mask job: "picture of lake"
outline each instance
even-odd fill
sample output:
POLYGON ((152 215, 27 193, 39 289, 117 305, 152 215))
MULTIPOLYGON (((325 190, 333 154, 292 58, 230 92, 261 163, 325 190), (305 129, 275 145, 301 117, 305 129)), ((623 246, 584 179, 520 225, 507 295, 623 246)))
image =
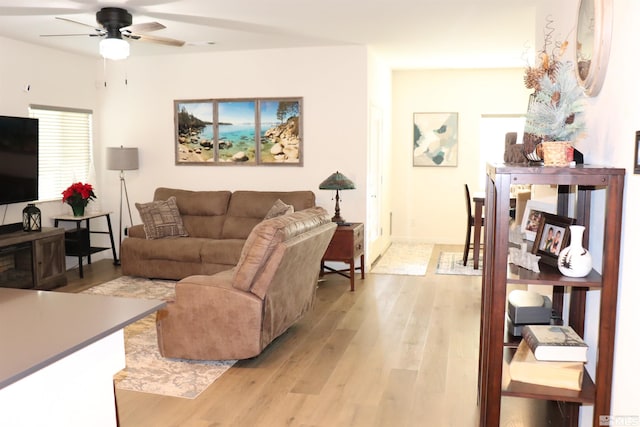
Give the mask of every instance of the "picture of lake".
POLYGON ((271 163, 300 163, 300 157, 300 99, 264 100, 256 99, 240 100, 175 101, 176 121, 176 163, 203 163, 201 162, 246 164, 271 163))
POLYGON ((264 100, 260 102, 260 135, 261 163, 299 163, 300 159, 300 134, 299 130, 301 105, 299 100, 286 100, 264 100))
POLYGON ((231 161, 236 155, 236 161, 243 156, 238 153, 244 153, 243 162, 256 162, 256 101, 228 101, 218 103, 218 145, 219 161, 231 161))
POLYGON ((177 136, 178 143, 177 162, 205 162, 214 160, 213 139, 213 102, 186 102, 184 103, 176 103, 177 125, 178 123, 177 136))

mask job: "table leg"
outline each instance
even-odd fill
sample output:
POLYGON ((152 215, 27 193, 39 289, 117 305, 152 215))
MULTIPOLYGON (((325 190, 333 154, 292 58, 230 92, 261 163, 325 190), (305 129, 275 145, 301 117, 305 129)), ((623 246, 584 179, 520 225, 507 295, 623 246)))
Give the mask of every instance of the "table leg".
MULTIPOLYGON (((79 271, 79 277, 83 279, 83 270, 82 255, 78 255, 79 271)), ((81 225, 81 221, 76 221, 77 236, 80 236, 81 225)), ((81 251, 77 251, 81 254, 83 252, 81 251)), ((77 244, 80 245, 80 243, 77 244)))
POLYGON ((364 261, 364 254, 360 256, 360 263, 361 275, 361 279, 365 279, 364 261))
POLYGON ((354 259, 352 259, 349 261, 350 269, 350 290, 353 292, 355 288, 354 279, 355 281, 355 263, 354 259))
POLYGON ((110 240, 112 250, 113 260, 113 264, 115 265, 119 265, 120 261, 116 252, 113 234, 112 229, 112 227, 109 214, 105 214, 106 217, 108 229, 110 240))
POLYGON ((480 243, 482 224, 482 210, 484 202, 477 201, 473 204, 475 204, 474 218, 475 218, 474 232, 473 253, 473 268, 478 270, 479 266, 480 243))
POLYGON ((92 260, 91 259, 91 235, 89 217, 88 219, 87 217, 86 222, 87 233, 89 237, 89 249, 87 257, 88 263, 89 264, 91 264, 92 260))

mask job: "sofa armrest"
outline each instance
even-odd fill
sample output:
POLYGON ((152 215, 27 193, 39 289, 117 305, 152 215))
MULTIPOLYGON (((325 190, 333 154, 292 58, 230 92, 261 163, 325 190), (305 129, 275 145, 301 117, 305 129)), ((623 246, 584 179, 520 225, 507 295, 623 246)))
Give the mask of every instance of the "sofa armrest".
POLYGON ((156 322, 160 353, 165 357, 207 360, 241 359, 252 357, 260 353, 261 349, 260 341, 262 322, 262 311, 263 301, 251 293, 237 290, 231 286, 231 269, 209 276, 201 275, 188 277, 177 283, 175 300, 157 313, 156 322))
POLYGON ((146 234, 144 230, 144 226, 142 224, 138 224, 127 228, 127 236, 129 237, 142 238, 146 238, 146 234))

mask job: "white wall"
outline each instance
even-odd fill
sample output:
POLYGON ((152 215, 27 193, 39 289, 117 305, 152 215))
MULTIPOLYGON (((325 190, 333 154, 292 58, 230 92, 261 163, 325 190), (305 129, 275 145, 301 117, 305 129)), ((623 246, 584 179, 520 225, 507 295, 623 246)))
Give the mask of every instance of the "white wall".
POLYGON ((466 210, 464 202, 464 184, 469 183, 471 192, 485 190, 477 184, 480 168, 485 169, 480 163, 480 146, 478 140, 480 132, 480 119, 482 114, 521 114, 526 112, 529 93, 522 83, 523 69, 479 69, 475 70, 417 70, 393 72, 392 185, 393 240, 413 240, 433 243, 464 244, 466 224, 466 210), (458 112, 458 165, 454 167, 412 167, 413 141, 413 114, 423 112, 458 112))
MULTIPOLYGON (((125 61, 108 63, 106 78, 107 86, 101 90, 102 122, 96 146, 97 170, 102 203, 115 209, 119 200, 118 171, 105 171, 104 156, 105 147, 122 145, 139 147, 140 170, 125 172, 131 203, 151 201, 155 187, 164 186, 196 190, 200 189, 291 190, 307 189, 315 191, 318 203, 333 214, 333 192, 318 190, 318 184, 337 169, 355 182, 357 189, 343 192, 341 206, 342 215, 349 221, 365 222, 366 190, 367 111, 367 52, 365 47, 340 47, 334 48, 291 49, 178 55, 157 57, 132 57, 125 61), (243 98, 247 97, 303 97, 303 136, 304 166, 213 166, 175 165, 174 117, 173 100, 220 98, 243 98)), ((140 223, 137 211, 133 207, 134 223, 140 223)))
MULTIPOLYGON (((28 108, 30 104, 88 109, 97 112, 96 69, 96 60, 24 43, 0 37, 0 100, 0 115, 28 117, 28 108), (29 84, 30 90, 24 90, 29 84)), ((8 224, 22 221, 22 211, 26 204, 18 203, 10 205, 0 206, 0 224, 8 224)), ((37 203, 42 212, 43 226, 53 226, 52 216, 65 211, 66 206, 58 201, 37 203)))
MULTIPOLYGON (((640 61, 637 55, 637 42, 640 38, 640 30, 637 25, 637 18, 640 14, 640 4, 634 0, 616 0, 614 6, 614 17, 612 47, 604 85, 599 95, 589 100, 588 119, 589 126, 587 139, 583 141, 585 157, 588 162, 625 168, 627 172, 625 187, 621 263, 617 312, 616 343, 614 363, 612 415, 634 415, 640 418, 640 401, 637 397, 638 383, 640 379, 640 367, 638 363, 640 344, 636 338, 640 314, 637 307, 640 300, 640 288, 636 280, 640 275, 640 265, 637 261, 639 253, 637 239, 640 234, 640 228, 637 218, 640 211, 640 177, 633 174, 633 167, 635 131, 640 129, 640 84, 636 76, 640 61)), ((588 304, 589 316, 596 319, 598 314, 594 304, 588 304)), ((603 200, 595 200, 601 204, 603 200)))
MULTIPOLYGON (((633 174, 635 131, 640 129, 640 84, 636 76, 640 61, 635 53, 640 35, 636 20, 640 13, 640 4, 634 0, 606 1, 613 6, 613 32, 605 82, 599 95, 587 100, 587 133, 585 138, 578 142, 578 147, 584 154, 586 163, 623 168, 627 170, 624 199, 616 332, 611 415, 639 417, 628 422, 637 422, 640 417, 640 401, 636 397, 640 372, 637 358, 640 351, 640 345, 636 337, 640 315, 637 308, 640 295, 637 279, 640 275, 640 266, 637 261, 638 253, 637 237, 640 233, 640 228, 636 219, 640 208, 640 182, 638 176, 633 174)), ((558 9, 558 3, 550 3, 540 11, 539 22, 543 22, 546 15, 551 12, 561 28, 568 29, 570 43, 574 42, 575 33, 571 32, 576 24, 576 13, 579 0, 571 0, 558 9)), ((598 291, 590 292, 587 301, 587 343, 595 347, 597 336, 595 330, 599 313, 598 291)), ((603 223, 600 217, 592 217, 591 238, 595 241, 601 241, 603 223)), ((581 413, 581 426, 591 425, 592 411, 587 407, 581 413)), ((604 203, 601 193, 594 197, 592 209, 600 213, 604 203)), ((594 252, 594 265, 599 265, 603 253, 597 248, 594 252)))

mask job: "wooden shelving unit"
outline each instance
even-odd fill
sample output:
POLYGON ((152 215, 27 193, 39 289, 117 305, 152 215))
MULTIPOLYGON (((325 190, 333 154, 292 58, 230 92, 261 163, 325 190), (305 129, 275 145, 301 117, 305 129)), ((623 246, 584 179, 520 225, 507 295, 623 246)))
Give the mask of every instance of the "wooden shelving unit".
POLYGON ((593 426, 599 426, 599 416, 610 414, 611 389, 617 297, 624 177, 624 169, 582 165, 569 168, 491 164, 487 166, 484 260, 480 340, 479 383, 480 427, 495 427, 500 425, 501 397, 506 396, 565 402, 566 425, 578 426, 579 405, 594 405, 593 426), (595 377, 591 378, 586 371, 582 390, 577 392, 510 381, 507 366, 514 349, 505 337, 505 308, 508 284, 530 284, 553 286, 553 312, 563 313, 565 288, 571 291, 566 322, 584 337, 586 294, 592 290, 600 290, 600 306, 595 377), (507 264, 510 196, 510 186, 518 184, 546 184, 558 186, 558 215, 576 217, 576 223, 586 226, 584 244, 591 249, 601 245, 603 256, 601 274, 593 270, 586 278, 571 278, 563 276, 554 268, 541 264, 541 272, 537 273, 507 264), (588 233, 591 218, 603 218, 603 242, 590 242, 588 233), (604 205, 599 212, 591 212, 592 192, 605 191, 604 205))

